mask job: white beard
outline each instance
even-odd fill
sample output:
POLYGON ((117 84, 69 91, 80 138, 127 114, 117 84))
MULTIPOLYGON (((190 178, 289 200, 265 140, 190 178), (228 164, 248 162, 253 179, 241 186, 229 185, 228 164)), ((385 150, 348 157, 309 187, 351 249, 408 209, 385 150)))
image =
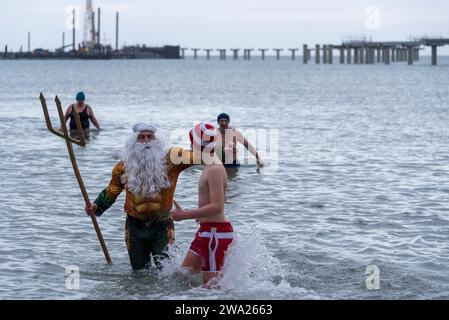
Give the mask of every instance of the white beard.
POLYGON ((124 156, 125 168, 125 173, 122 177, 122 183, 126 183, 127 189, 135 195, 147 197, 153 197, 163 189, 170 187, 170 182, 167 176, 166 167, 166 153, 163 144, 159 139, 146 143, 138 143, 137 138, 138 134, 134 134, 127 142, 124 156))

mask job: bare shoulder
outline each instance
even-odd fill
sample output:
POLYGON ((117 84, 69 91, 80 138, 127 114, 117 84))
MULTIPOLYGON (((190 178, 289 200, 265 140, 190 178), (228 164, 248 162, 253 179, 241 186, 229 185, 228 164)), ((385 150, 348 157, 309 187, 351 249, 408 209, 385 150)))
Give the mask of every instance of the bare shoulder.
POLYGON ((227 176, 226 170, 222 164, 214 164, 208 168, 207 174, 209 179, 213 179, 215 181, 220 180, 218 181, 226 180, 227 176))
POLYGON ((244 136, 242 132, 237 129, 232 129, 235 131, 233 131, 235 136, 239 138, 243 138, 244 136))

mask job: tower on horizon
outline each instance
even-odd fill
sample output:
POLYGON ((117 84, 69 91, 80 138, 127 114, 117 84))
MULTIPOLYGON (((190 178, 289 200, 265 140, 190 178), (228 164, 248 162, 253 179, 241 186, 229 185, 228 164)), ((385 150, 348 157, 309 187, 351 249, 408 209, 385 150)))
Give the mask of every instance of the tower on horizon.
POLYGON ((84 37, 83 41, 84 47, 88 49, 89 50, 93 49, 93 48, 97 42, 97 33, 95 29, 95 13, 94 13, 92 0, 86 0, 86 8, 84 20, 84 37))

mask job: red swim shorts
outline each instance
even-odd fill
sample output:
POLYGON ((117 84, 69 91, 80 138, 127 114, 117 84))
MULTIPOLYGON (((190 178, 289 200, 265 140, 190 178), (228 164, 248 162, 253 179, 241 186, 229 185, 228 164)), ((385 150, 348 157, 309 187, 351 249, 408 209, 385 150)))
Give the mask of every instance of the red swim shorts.
POLYGON ((198 231, 190 246, 190 250, 201 258, 201 269, 205 272, 215 272, 220 271, 223 266, 225 254, 234 237, 233 228, 230 222, 222 222, 220 223, 201 223, 198 231))

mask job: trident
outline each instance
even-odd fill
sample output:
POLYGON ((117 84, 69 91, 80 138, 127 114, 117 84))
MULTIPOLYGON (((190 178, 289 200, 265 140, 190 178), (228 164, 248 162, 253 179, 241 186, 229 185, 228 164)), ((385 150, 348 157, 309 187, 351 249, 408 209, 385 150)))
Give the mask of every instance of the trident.
MULTIPOLYGON (((79 141, 69 136, 67 128, 64 114, 62 109, 61 102, 58 96, 55 97, 56 104, 61 124, 62 133, 55 130, 52 126, 45 98, 41 92, 39 98, 40 98, 48 130, 55 135, 65 140, 74 172, 76 177, 82 194, 87 206, 90 202, 89 197, 83 182, 77 163, 75 155, 73 150, 72 143, 74 143, 80 146, 84 147, 86 144, 79 116, 74 107, 71 109, 75 120, 77 130, 79 134, 79 141)), ((95 215, 90 215, 94 227, 106 259, 110 265, 112 262, 98 223, 95 215)))

